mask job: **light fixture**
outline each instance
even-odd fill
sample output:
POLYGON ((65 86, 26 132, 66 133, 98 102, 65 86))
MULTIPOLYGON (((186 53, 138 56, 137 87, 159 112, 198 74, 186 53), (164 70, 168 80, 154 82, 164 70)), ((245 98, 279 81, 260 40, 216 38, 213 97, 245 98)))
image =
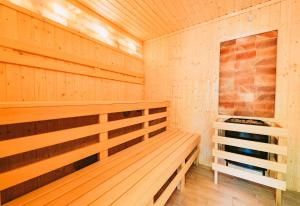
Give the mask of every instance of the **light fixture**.
POLYGON ((52 5, 53 11, 57 14, 58 14, 63 17, 68 18, 69 16, 69 12, 64 8, 60 5, 55 3, 53 4, 52 5))
POLYGON ((137 48, 136 44, 131 41, 128 41, 128 47, 130 51, 131 52, 136 53, 137 52, 137 48))
POLYGON ((139 49, 143 46, 140 43, 136 42, 125 34, 117 30, 113 27, 85 11, 77 6, 70 1, 66 0, 54 0, 50 1, 30 0, 7 0, 12 3, 27 9, 51 20, 62 25, 69 27, 69 28, 80 32, 113 47, 121 50, 127 53, 132 54, 136 56, 142 57, 141 50, 139 49))
POLYGON ((62 17, 57 15, 53 13, 48 11, 49 10, 42 10, 41 14, 43 14, 41 15, 52 20, 56 22, 65 26, 68 26, 68 24, 67 20, 62 17))
POLYGON ((97 34, 101 37, 99 38, 106 39, 109 37, 109 33, 107 29, 104 27, 100 25, 94 24, 93 28, 97 34))

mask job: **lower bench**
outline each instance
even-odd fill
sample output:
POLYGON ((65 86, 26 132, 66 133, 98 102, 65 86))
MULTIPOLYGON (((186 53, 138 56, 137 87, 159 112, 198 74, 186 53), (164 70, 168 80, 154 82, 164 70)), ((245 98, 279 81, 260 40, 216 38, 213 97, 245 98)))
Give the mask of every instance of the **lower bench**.
POLYGON ((136 205, 140 206, 145 205, 164 205, 174 190, 180 185, 180 189, 184 187, 184 178, 187 171, 197 157, 199 152, 198 146, 200 141, 199 135, 184 132, 176 130, 169 130, 152 138, 124 150, 103 160, 78 171, 5 204, 5 206, 26 205, 81 205, 99 205, 103 206, 108 205, 118 205, 131 206, 136 205))

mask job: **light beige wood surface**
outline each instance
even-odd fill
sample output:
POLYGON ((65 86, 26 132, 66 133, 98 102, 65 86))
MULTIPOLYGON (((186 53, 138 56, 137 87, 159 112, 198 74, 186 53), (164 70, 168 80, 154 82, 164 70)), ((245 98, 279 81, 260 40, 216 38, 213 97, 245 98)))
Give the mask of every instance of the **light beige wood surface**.
POLYGON ((144 40, 148 40, 160 36, 185 28, 234 12, 268 1, 269 0, 230 0, 232 1, 224 0, 204 0, 200 1, 194 0, 147 0, 133 1, 113 0, 109 1, 89 0, 81 0, 87 5, 98 13, 131 33, 144 40))
POLYGON ((135 100, 143 98, 143 60, 113 49, 78 33, 69 30, 55 24, 52 24, 36 16, 22 10, 17 10, 8 6, 1 0, 0 5, 0 48, 1 57, 0 62, 0 101, 61 101, 82 100, 86 101, 91 100, 135 100))
MULTIPOLYGON (((110 106, 111 110, 108 109, 106 114, 103 109, 107 108, 107 104, 95 104, 97 107, 92 110, 94 115, 99 115, 100 121, 98 124, 45 133, 31 136, 23 136, 23 137, 0 141, 0 146, 7 149, 1 150, 0 156, 1 158, 11 156, 22 153, 67 142, 73 140, 89 136, 96 134, 100 134, 100 142, 62 154, 40 161, 7 171, 0 174, 0 190, 3 190, 36 177, 37 177, 97 153, 103 154, 113 147, 140 136, 135 136, 139 130, 116 137, 112 139, 107 138, 107 132, 114 130, 157 119, 168 116, 165 111, 162 115, 159 113, 149 115, 107 122, 107 114, 118 111, 127 111, 134 110, 138 107, 145 110, 144 105, 148 109, 167 106, 169 102, 136 103, 111 104, 110 106), (105 135, 106 138, 101 138, 101 135, 105 135), (133 105, 134 109, 131 109, 133 105)), ((59 118, 60 112, 65 110, 67 106, 53 106, 52 108, 53 113, 49 115, 48 107, 30 107, 33 113, 22 111, 16 112, 11 109, 15 108, 3 108, 2 111, 6 111, 6 115, 1 115, 4 122, 1 123, 4 125, 6 124, 5 119, 15 120, 9 123, 22 122, 22 118, 12 116, 26 113, 31 118, 26 121, 50 120, 59 118), (42 119, 35 116, 34 113, 42 115, 42 119)), ((166 121, 140 130, 142 136, 167 126, 166 121)), ((72 109, 81 110, 89 105, 83 105, 72 109)), ((71 112, 69 116, 65 114, 64 118, 71 117, 75 117, 71 112)), ((22 109, 22 104, 19 105, 18 109, 22 109)), ((88 115, 83 113, 82 112, 81 116, 88 115)), ((93 109, 89 107, 90 111, 93 109)))
POLYGON ((275 117, 273 121, 280 123, 288 132, 287 144, 288 148, 287 188, 300 191, 300 158, 300 140, 299 114, 300 110, 300 59, 299 55, 300 21, 299 13, 300 1, 286 0, 272 1, 244 10, 240 13, 230 15, 200 24, 191 28, 175 32, 169 35, 145 42, 145 51, 146 99, 164 98, 171 101, 171 126, 192 132, 199 132, 203 137, 200 147, 201 154, 199 160, 201 164, 211 165, 212 159, 212 150, 213 122, 218 115, 218 89, 220 42, 276 29, 278 30, 278 43, 276 89, 275 117))
POLYGON ((276 189, 276 205, 281 205, 281 190, 286 191, 286 183, 282 176, 287 173, 287 165, 285 160, 287 155, 287 145, 281 140, 288 140, 289 138, 287 130, 281 127, 276 123, 272 123, 268 122, 270 126, 254 125, 236 124, 225 122, 221 119, 217 119, 213 124, 215 131, 215 136, 212 137, 215 147, 212 152, 212 154, 216 160, 212 165, 213 170, 215 170, 215 183, 217 183, 218 177, 218 172, 220 172, 268 186, 276 189), (233 144, 240 148, 253 149, 257 151, 266 151, 271 156, 272 152, 274 155, 274 149, 282 148, 285 152, 282 156, 282 152, 274 158, 270 158, 265 160, 241 154, 237 154, 230 152, 224 150, 224 139, 227 146, 233 144), (222 134, 226 130, 235 131, 245 133, 251 133, 270 136, 276 139, 275 144, 274 142, 260 143, 253 141, 238 140, 228 137, 221 137, 216 135, 222 134), (266 169, 265 175, 263 176, 234 168, 232 168, 224 164, 224 160, 229 160, 266 169), (275 176, 270 175, 272 171, 275 172, 275 176), (221 138, 221 142, 217 141, 221 138), (250 148, 246 146, 250 144, 250 148), (263 147, 263 150, 259 149, 263 147))
MULTIPOLYGON (((199 141, 198 137, 190 134, 174 131, 176 132, 167 132, 149 140, 145 146, 137 145, 135 150, 121 152, 123 161, 113 157, 108 157, 106 162, 93 165, 89 167, 87 171, 84 169, 61 180, 50 185, 33 192, 35 194, 29 194, 5 205, 38 205, 42 204, 53 205, 67 205, 69 202, 72 205, 85 205, 89 203, 100 205, 107 205, 116 204, 119 200, 122 206, 134 202, 141 202, 136 205, 143 205, 144 198, 149 201, 163 185, 176 168, 180 166, 185 159, 197 145, 199 141), (79 177, 78 176, 81 173, 88 173, 90 174, 79 177), (104 170, 99 168, 108 166, 111 168, 104 170), (144 184, 154 187, 150 190, 144 184), (147 194, 141 198, 140 193, 147 194), (153 181, 159 177, 161 181, 153 181), (111 158, 115 159, 117 162, 112 161, 111 158), (139 153, 136 153, 140 150, 143 150, 139 153), (72 181, 68 180, 73 177, 72 181), (60 188, 57 184, 61 184, 60 188), (74 186, 70 187, 71 183, 74 186)), ((198 155, 197 151, 188 161, 176 181, 180 180, 198 155)))
POLYGON ((1 0, 0 3, 14 9, 55 26, 61 28, 77 35, 88 39, 101 45, 122 53, 138 58, 142 58, 142 41, 131 34, 123 30, 108 20, 92 12, 83 5, 78 0, 61 0, 43 1, 27 0, 23 1, 9 0, 1 0))
MULTIPOLYGON (((215 185, 213 181, 213 171, 210 169, 202 167, 198 167, 192 166, 190 170, 187 172, 186 179, 186 188, 181 192, 175 191, 165 206, 218 206, 222 205, 227 206, 248 206, 252 205, 259 206, 275 206, 275 194, 274 190, 268 187, 227 175, 221 173, 219 176, 219 184, 215 185)), ((300 193, 288 191, 282 193, 282 206, 298 206, 300 203, 300 193)))
POLYGON ((97 162, 41 188, 8 202, 4 205, 97 205, 129 205, 132 201, 137 205, 147 205, 151 200, 154 204, 163 205, 172 192, 183 178, 188 169, 198 156, 199 135, 169 129, 167 121, 168 117, 167 108, 170 102, 164 101, 136 101, 134 102, 85 102, 42 102, 39 106, 38 102, 27 103, 9 102, 1 105, 1 112, 5 113, 2 117, 1 126, 7 126, 7 124, 52 120, 77 116, 96 115, 98 123, 79 127, 65 129, 33 135, 24 135, 20 137, 6 140, 0 140, 0 146, 8 149, 1 150, 0 158, 11 158, 1 163, 3 167, 10 163, 16 155, 70 142, 70 141, 89 136, 96 135, 97 142, 84 146, 30 163, 19 166, 0 173, 0 192, 8 190, 31 179, 38 178, 47 173, 55 171, 60 168, 96 154, 99 158, 97 162), (119 151, 115 154, 111 155, 111 149, 126 143, 140 137, 140 142, 134 145, 127 145, 125 150, 119 151), (113 136, 111 132, 138 124, 145 126, 138 129, 113 136), (125 115, 122 119, 113 119, 114 115, 121 112, 126 113, 137 110, 141 112, 139 116, 130 117, 125 115), (162 199, 153 199, 156 195, 176 171, 178 171, 173 179, 162 193, 162 199), (148 136, 154 132, 160 131, 162 129, 166 130, 155 135, 148 136), (75 112, 67 113, 68 109, 75 112), (21 114, 28 114, 25 118, 21 114), (81 111, 76 114, 76 110, 81 111), (158 122, 155 120, 163 120, 158 122))

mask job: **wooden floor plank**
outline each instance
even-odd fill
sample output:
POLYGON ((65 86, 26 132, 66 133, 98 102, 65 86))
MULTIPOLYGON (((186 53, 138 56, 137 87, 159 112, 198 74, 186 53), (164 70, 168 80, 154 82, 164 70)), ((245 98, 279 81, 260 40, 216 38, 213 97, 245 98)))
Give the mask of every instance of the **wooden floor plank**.
MULTIPOLYGON (((213 172, 210 168, 202 166, 192 166, 186 174, 186 186, 182 193, 176 189, 168 200, 165 206, 224 206, 222 205, 231 206, 275 206, 275 193, 273 188, 268 187, 248 181, 220 173, 218 185, 215 185, 213 181, 213 172)), ((300 206, 300 192, 295 192, 287 191, 282 193, 282 206, 300 206)))
POLYGON ((150 147, 153 144, 157 144, 160 140, 166 138, 166 136, 173 134, 179 131, 175 130, 170 131, 162 133, 154 138, 153 141, 148 143, 144 142, 140 143, 129 148, 114 155, 103 161, 96 163, 85 168, 84 169, 60 179, 41 188, 19 198, 6 204, 5 206, 11 206, 22 205, 27 203, 27 205, 32 205, 30 204, 36 205, 36 203, 30 203, 30 201, 38 199, 44 199, 46 195, 55 190, 61 187, 66 184, 73 182, 76 179, 80 178, 84 176, 89 176, 88 173, 95 171, 99 171, 103 168, 109 165, 112 167, 111 163, 117 164, 121 162, 125 159, 129 157, 133 156, 139 153, 144 150, 143 145, 149 144, 150 147))
POLYGON ((105 192, 134 171, 159 154, 177 142, 181 142, 179 135, 172 135, 171 140, 164 143, 164 141, 160 141, 160 148, 155 148, 151 151, 145 152, 144 158, 132 158, 135 160, 131 162, 123 162, 125 166, 121 164, 116 167, 112 170, 108 171, 100 176, 99 176, 84 184, 68 193, 64 194, 59 198, 52 202, 48 205, 62 205, 67 204, 79 198, 81 200, 85 199, 84 203, 86 204, 86 200, 95 198, 101 195, 101 193, 105 192), (99 191, 98 193, 97 188, 99 191))

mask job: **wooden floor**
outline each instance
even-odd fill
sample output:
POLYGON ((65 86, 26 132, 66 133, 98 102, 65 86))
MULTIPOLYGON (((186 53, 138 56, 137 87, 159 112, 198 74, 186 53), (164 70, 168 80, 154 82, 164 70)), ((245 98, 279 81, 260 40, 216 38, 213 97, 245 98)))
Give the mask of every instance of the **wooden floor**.
MULTIPOLYGON (((215 185, 213 182, 213 171, 207 168, 192 166, 186 177, 186 188, 181 192, 175 190, 165 206, 213 206, 211 205, 220 206, 261 206, 259 205, 268 206, 275 205, 275 193, 273 189, 240 179, 222 174, 219 175, 219 184, 215 185)), ((300 206, 300 193, 290 192, 283 192, 283 206, 300 206)))

